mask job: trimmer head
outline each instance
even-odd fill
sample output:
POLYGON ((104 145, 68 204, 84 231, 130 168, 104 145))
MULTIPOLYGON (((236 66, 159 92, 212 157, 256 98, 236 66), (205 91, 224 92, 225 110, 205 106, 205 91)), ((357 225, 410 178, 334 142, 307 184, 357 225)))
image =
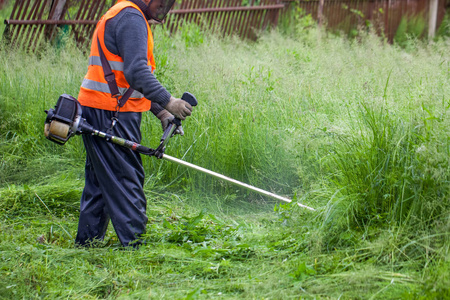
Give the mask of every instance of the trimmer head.
POLYGON ((82 118, 82 109, 80 103, 73 97, 67 94, 64 94, 60 96, 54 109, 46 110, 47 116, 45 123, 44 133, 46 138, 58 144, 63 145, 75 134, 79 133, 79 125, 82 118))

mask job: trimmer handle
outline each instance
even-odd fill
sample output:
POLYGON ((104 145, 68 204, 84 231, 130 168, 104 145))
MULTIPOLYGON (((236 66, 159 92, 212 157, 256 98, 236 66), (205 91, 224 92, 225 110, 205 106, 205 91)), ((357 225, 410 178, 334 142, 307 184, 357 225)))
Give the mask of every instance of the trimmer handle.
POLYGON ((183 100, 187 102, 192 106, 197 106, 198 103, 197 100, 194 95, 188 92, 185 92, 181 98, 183 100))
MULTIPOLYGON (((171 137, 177 126, 181 126, 181 120, 176 117, 175 117, 172 123, 176 125, 176 126, 172 132, 171 132, 170 132, 172 128, 173 127, 172 124, 169 124, 165 131, 163 135, 163 139, 167 138, 167 136, 171 137)), ((191 105, 192 106, 197 106, 198 104, 198 102, 194 95, 188 92, 186 92, 182 95, 181 99, 185 101, 191 105)))
MULTIPOLYGON (((197 106, 198 104, 198 102, 194 95, 188 92, 186 92, 182 95, 181 99, 185 101, 191 105, 192 106, 197 106)), ((176 125, 176 127, 181 126, 181 120, 175 117, 172 123, 176 125)), ((168 129, 172 127, 170 123, 169 125, 165 132, 165 133, 169 131, 171 130, 167 130, 168 129)), ((170 135, 171 137, 171 134, 170 135)), ((163 137, 164 139, 164 136, 163 137)))
MULTIPOLYGON (((181 126, 181 120, 175 117, 172 122, 168 124, 167 128, 165 130, 161 139, 160 144, 156 150, 156 157, 161 158, 167 144, 169 140, 174 134, 175 130, 180 126, 181 126)), ((182 95, 181 99, 185 101, 191 105, 192 106, 197 106, 198 102, 194 95, 188 92, 186 92, 182 95)))

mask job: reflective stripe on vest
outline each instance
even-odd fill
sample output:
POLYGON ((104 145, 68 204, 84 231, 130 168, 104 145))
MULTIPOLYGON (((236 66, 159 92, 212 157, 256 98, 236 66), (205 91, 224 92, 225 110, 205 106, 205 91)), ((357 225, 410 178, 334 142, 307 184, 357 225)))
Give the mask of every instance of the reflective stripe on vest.
MULTIPOLYGON (((106 93, 110 93, 110 90, 108 84, 95 81, 84 78, 81 86, 88 89, 92 90, 106 93)), ((131 95, 130 98, 144 98, 143 94, 135 90, 131 95)), ((118 87, 120 94, 122 95, 126 92, 127 88, 124 88, 118 87)))
MULTIPOLYGON (((113 61, 108 61, 112 70, 123 71, 123 62, 113 61)), ((89 65, 93 65, 102 66, 100 57, 96 56, 92 56, 90 57, 89 58, 89 65)))
MULTIPOLYGON (((123 71, 123 62, 113 61, 108 61, 112 70, 121 71, 123 71)), ((102 66, 100 57, 96 56, 92 56, 90 57, 89 58, 89 65, 91 65, 102 66)), ((153 72, 152 70, 152 66, 148 66, 151 72, 153 72)))
MULTIPOLYGON (((105 79, 97 44, 97 37, 99 41, 116 79, 117 85, 121 94, 125 93, 129 86, 124 74, 124 63, 121 57, 110 52, 106 47, 104 39, 105 29, 106 22, 117 15, 121 11, 125 8, 132 7, 138 10, 145 19, 145 17, 137 5, 129 1, 121 0, 115 5, 99 20, 92 39, 88 71, 81 85, 78 97, 79 102, 84 106, 113 111, 116 110, 117 100, 111 97, 110 89, 105 79)), ((120 111, 142 112, 150 109, 151 102, 144 98, 143 94, 135 90, 129 99, 120 111)), ((155 61, 153 55, 153 37, 148 23, 146 21, 148 34, 147 47, 148 51, 147 56, 147 64, 153 74, 155 67, 155 61)))

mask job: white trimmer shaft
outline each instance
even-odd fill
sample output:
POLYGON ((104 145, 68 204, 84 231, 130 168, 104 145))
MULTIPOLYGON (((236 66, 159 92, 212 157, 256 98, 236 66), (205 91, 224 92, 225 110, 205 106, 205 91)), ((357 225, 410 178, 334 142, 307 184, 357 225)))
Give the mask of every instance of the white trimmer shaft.
MULTIPOLYGON (((168 155, 164 153, 161 158, 181 165, 191 168, 204 173, 224 180, 234 184, 256 192, 263 195, 283 201, 288 203, 292 202, 292 200, 261 189, 247 184, 231 178, 215 172, 184 161, 168 155)), ((297 204, 301 207, 308 209, 315 212, 315 209, 305 205, 298 203, 297 204)))

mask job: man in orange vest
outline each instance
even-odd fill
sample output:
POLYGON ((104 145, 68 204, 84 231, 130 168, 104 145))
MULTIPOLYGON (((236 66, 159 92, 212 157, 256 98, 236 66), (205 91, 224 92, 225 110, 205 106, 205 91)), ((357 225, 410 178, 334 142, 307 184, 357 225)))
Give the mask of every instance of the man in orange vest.
MULTIPOLYGON (((164 129, 175 116, 182 120, 191 115, 192 107, 186 102, 172 96, 160 83, 153 74, 156 67, 153 52, 153 38, 148 21, 162 22, 175 0, 119 0, 101 19, 98 23, 92 39, 88 71, 82 82, 78 99, 83 106, 83 116, 95 129, 108 130, 111 134, 140 143, 141 139, 140 125, 142 112, 149 110, 159 118, 164 129)), ((79 223, 76 244, 84 246, 92 245, 96 240, 103 240, 110 219, 122 245, 126 246, 138 247, 142 242, 140 238, 145 231, 147 221, 146 210, 146 198, 143 190, 144 172, 140 155, 136 152, 107 142, 95 136, 82 135, 86 151, 85 184, 81 199, 79 223)), ((179 134, 184 134, 181 127, 179 134)))

